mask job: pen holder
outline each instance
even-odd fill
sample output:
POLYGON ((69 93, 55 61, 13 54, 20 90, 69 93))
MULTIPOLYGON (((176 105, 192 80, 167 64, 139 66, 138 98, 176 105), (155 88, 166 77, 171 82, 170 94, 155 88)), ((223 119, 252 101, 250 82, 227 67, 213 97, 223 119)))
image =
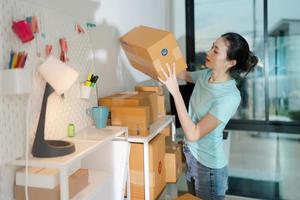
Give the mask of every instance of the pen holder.
POLYGON ((8 69, 0 70, 0 96, 5 95, 19 95, 30 94, 32 87, 32 79, 31 70, 22 68, 18 68, 16 69, 8 69))
POLYGON ((89 99, 90 97, 91 92, 92 88, 93 87, 87 86, 86 86, 84 82, 80 84, 80 97, 83 99, 89 99))
POLYGON ((25 43, 30 41, 35 38, 33 34, 29 23, 25 20, 20 20, 22 21, 13 22, 12 28, 15 33, 20 39, 23 43, 25 43))

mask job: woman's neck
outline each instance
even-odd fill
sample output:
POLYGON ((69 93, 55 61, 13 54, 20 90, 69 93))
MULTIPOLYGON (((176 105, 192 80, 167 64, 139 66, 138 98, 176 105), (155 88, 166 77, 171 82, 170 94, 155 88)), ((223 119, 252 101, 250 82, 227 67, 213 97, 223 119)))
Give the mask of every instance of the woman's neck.
POLYGON ((212 71, 211 77, 210 77, 208 81, 210 82, 208 83, 220 83, 230 80, 230 75, 228 73, 224 72, 220 72, 212 71))

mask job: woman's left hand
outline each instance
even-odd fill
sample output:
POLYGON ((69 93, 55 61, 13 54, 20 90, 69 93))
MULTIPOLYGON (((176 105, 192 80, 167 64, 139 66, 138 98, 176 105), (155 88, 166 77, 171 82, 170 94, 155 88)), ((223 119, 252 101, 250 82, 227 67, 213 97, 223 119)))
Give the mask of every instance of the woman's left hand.
POLYGON ((172 70, 172 72, 168 63, 166 63, 167 69, 168 69, 169 75, 167 74, 163 68, 161 68, 162 73, 165 79, 165 81, 164 81, 158 77, 158 80, 166 86, 168 90, 171 94, 173 96, 179 93, 179 88, 176 76, 175 65, 175 63, 173 63, 172 70))

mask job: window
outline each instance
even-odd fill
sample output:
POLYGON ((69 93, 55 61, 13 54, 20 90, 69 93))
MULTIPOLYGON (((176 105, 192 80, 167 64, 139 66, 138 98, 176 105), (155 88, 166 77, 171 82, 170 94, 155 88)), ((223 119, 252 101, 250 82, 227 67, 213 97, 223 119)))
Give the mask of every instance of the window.
POLYGON ((255 69, 240 85, 242 100, 237 113, 228 125, 228 129, 298 133, 300 132, 300 80, 298 77, 300 73, 300 51, 300 14, 297 10, 300 6, 300 2, 295 0, 291 0, 283 2, 279 0, 274 1, 240 0, 232 0, 228 1, 216 0, 193 0, 195 1, 186 0, 186 4, 187 30, 187 55, 187 61, 191 70, 198 70, 203 68, 206 52, 210 47, 214 40, 224 33, 229 32, 236 32, 245 37, 249 44, 252 51, 258 56, 260 60, 255 69))

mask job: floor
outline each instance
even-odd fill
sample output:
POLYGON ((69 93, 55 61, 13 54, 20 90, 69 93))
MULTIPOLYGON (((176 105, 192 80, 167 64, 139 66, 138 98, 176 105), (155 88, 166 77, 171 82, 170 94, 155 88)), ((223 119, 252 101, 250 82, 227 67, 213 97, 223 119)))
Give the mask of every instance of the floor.
MULTIPOLYGON (((258 183, 267 182, 279 183, 278 186, 279 198, 274 199, 299 200, 300 198, 300 175, 299 171, 300 167, 300 136, 294 136, 286 134, 263 133, 243 132, 230 132, 228 140, 225 143, 225 150, 229 157, 229 176, 234 177, 238 177, 244 179, 257 181, 258 183)), ((176 187, 179 194, 185 193, 187 190, 183 174, 178 181, 176 187)), ((240 196, 227 195, 226 199, 231 200, 248 200, 259 199, 257 198, 252 198, 242 197, 243 191, 241 190, 240 196)), ((177 140, 181 139, 182 135, 178 134, 177 140)), ((163 199, 173 199, 167 196, 163 199)), ((264 190, 263 186, 260 191, 264 190)), ((175 187, 173 185, 167 187, 175 187)), ((268 191, 264 191, 263 192, 268 193, 268 191)))

